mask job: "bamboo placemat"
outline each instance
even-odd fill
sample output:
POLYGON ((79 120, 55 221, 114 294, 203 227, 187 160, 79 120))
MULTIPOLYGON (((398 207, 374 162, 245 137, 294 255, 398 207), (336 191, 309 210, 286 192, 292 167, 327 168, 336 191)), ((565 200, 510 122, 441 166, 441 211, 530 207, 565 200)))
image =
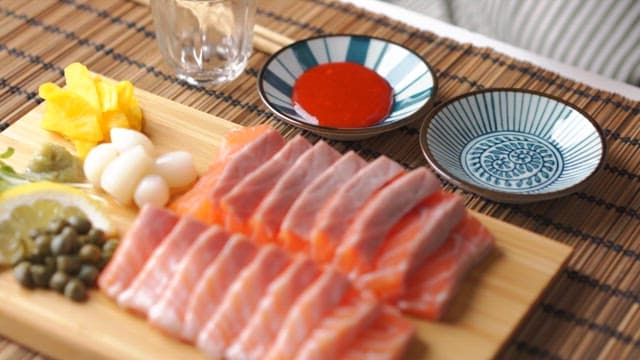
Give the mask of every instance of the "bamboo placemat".
MULTIPOLYGON (((528 205, 503 205, 462 191, 445 182, 446 187, 463 195, 469 207, 574 246, 575 252, 568 265, 502 353, 502 358, 640 358, 640 348, 640 206, 640 104, 615 94, 597 90, 489 49, 463 44, 403 25, 387 18, 347 5, 322 0, 259 2, 257 23, 294 39, 329 33, 361 33, 385 38, 404 44, 432 63, 438 77, 440 101, 469 91, 491 87, 509 87, 533 89, 564 98, 592 115, 604 129, 609 150, 607 163, 594 181, 582 191, 558 200, 528 205)), ((62 69, 71 62, 80 61, 94 71, 116 79, 129 79, 138 87, 243 125, 270 123, 292 137, 298 130, 278 122, 260 101, 256 89, 256 74, 268 56, 255 51, 244 74, 232 83, 209 90, 194 88, 178 81, 164 64, 156 46, 149 8, 124 0, 85 1, 80 0, 36 1, 0 0, 0 88, 0 130, 17 120, 41 101, 37 95, 38 85, 48 81, 63 84, 62 69)), ((385 154, 410 168, 426 165, 418 144, 418 123, 378 137, 354 143, 332 142, 339 150, 352 149, 368 158, 385 154)), ((0 338, 0 358, 33 359, 42 357, 8 341, 0 338)))

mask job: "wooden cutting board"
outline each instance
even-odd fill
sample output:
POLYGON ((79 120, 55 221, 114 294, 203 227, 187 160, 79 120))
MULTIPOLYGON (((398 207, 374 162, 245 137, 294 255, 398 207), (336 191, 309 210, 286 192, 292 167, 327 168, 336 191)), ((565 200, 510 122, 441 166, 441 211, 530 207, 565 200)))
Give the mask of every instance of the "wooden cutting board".
MULTIPOLYGON (((483 215, 474 213, 493 233, 497 241, 497 250, 467 278, 445 321, 437 322, 415 321, 418 337, 411 346, 409 358, 450 359, 486 359, 495 356, 537 301, 545 289, 564 265, 572 249, 558 242, 483 215)), ((19 288, 8 269, 0 272, 0 334, 56 358, 75 359, 198 359, 203 357, 198 350, 163 335, 140 318, 125 312, 98 291, 93 291, 88 302, 81 304, 73 303, 53 292, 40 290, 30 291, 19 288)), ((197 168, 202 172, 214 156, 225 133, 238 125, 143 91, 135 90, 145 118, 145 130, 161 152, 186 147, 195 157, 197 168)), ((44 108, 41 104, 0 135, 0 152, 7 146, 15 147, 16 152, 9 162, 18 170, 22 169, 42 143, 52 142, 70 146, 65 140, 40 129, 39 124, 44 108)), ((107 200, 104 205, 121 232, 125 230, 135 216, 136 209, 125 208, 107 200)))

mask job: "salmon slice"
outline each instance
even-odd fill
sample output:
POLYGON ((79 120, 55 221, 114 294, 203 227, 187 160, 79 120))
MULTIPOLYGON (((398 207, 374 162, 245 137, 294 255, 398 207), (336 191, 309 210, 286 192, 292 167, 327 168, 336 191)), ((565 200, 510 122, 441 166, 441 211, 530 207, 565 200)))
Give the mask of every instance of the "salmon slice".
POLYGON ((391 229, 395 224, 424 198, 436 192, 440 189, 439 181, 432 172, 423 167, 412 171, 389 184, 376 193, 366 204, 361 211, 354 219, 336 253, 335 262, 339 269, 345 273, 352 272, 358 275, 372 268, 373 262, 391 229))
POLYGON ((374 299, 366 299, 354 292, 351 296, 347 296, 346 301, 332 311, 320 324, 306 341, 296 356, 296 359, 305 360, 314 360, 335 359, 351 346, 355 339, 369 327, 381 314, 382 305, 374 299))
POLYGON ((359 156, 351 151, 343 156, 327 169, 302 192, 292 205, 282 222, 277 241, 290 251, 307 251, 309 248, 309 241, 312 235, 313 227, 316 221, 318 214, 324 206, 333 195, 341 186, 355 175, 367 163, 359 156))
POLYGON ((126 308, 145 315, 154 304, 158 302, 174 274, 185 253, 200 234, 207 229, 207 224, 188 216, 183 216, 151 256, 138 275, 127 289, 118 296, 117 301, 119 305, 126 308))
POLYGON ((426 257, 442 245, 454 228, 464 217, 465 211, 462 199, 457 196, 440 191, 418 204, 413 210, 394 225, 374 264, 374 269, 358 277, 356 281, 359 285, 375 293, 379 299, 394 302, 404 293, 407 279, 424 263, 426 257))
POLYGON ((270 348, 282 326, 289 311, 298 298, 313 281, 318 276, 319 268, 314 261, 304 256, 297 256, 278 278, 276 278, 261 301, 255 313, 245 328, 232 345, 226 354, 228 358, 247 359, 257 360, 262 358, 270 348))
POLYGON ((350 345, 348 350, 341 356, 336 359, 347 360, 360 360, 364 359, 381 360, 398 360, 402 358, 406 352, 409 342, 414 335, 415 329, 411 322, 403 317, 400 313, 390 307, 384 307, 380 315, 375 322, 350 345))
POLYGON ((211 203, 207 196, 215 185, 230 156, 255 140, 265 133, 273 130, 269 125, 260 125, 259 126, 236 129, 229 132, 225 135, 225 140, 221 146, 217 157, 210 166, 207 172, 201 176, 191 189, 178 197, 170 203, 168 207, 179 214, 190 215, 202 221, 211 223, 213 216, 211 203))
POLYGON ((208 265, 215 260, 227 242, 229 235, 218 226, 211 226, 200 235, 189 249, 178 266, 174 275, 159 301, 149 311, 149 320, 152 324, 165 332, 178 338, 183 338, 183 326, 188 300, 208 265))
POLYGON ((429 319, 440 319, 444 314, 449 303, 459 287, 464 276, 472 266, 477 263, 490 252, 494 245, 494 239, 484 226, 474 217, 467 214, 443 245, 426 259, 423 266, 409 279, 406 293, 397 303, 398 308, 405 312, 429 319))
POLYGON ((115 298, 131 284, 155 249, 170 232, 178 220, 178 216, 170 211, 155 206, 147 205, 142 208, 139 214, 123 238, 111 260, 101 274, 98 280, 98 285, 108 296, 115 298))
POLYGON ((385 156, 381 156, 364 167, 338 190, 330 201, 317 216, 318 220, 314 227, 311 238, 311 253, 314 259, 322 263, 328 262, 332 260, 335 250, 342 240, 348 228, 352 221, 373 193, 404 172, 403 168, 398 164, 385 156))
POLYGON ((236 234, 231 236, 221 252, 205 271, 189 299, 185 313, 185 320, 183 330, 183 337, 189 341, 195 342, 197 336, 209 320, 215 313, 224 299, 228 289, 242 271, 251 261, 257 251, 257 247, 242 235, 236 234))
POLYGON ((328 268, 312 285, 308 287, 291 308, 283 325, 269 352, 264 357, 264 359, 292 359, 308 337, 318 325, 342 300, 351 287, 349 280, 346 276, 328 268))
POLYGON ((205 352, 209 357, 223 357, 226 350, 245 327, 254 313, 260 300, 271 283, 287 265, 291 258, 286 252, 275 245, 270 244, 260 248, 255 258, 239 276, 230 288, 219 308, 208 322, 198 336, 197 346, 205 352))
POLYGON ((222 210, 225 215, 225 226, 228 232, 239 232, 247 235, 251 235, 251 231, 249 225, 250 218, 263 199, 273 188, 277 182, 304 152, 311 148, 311 144, 301 136, 297 136, 289 142, 269 160, 234 187, 232 191, 222 198, 221 203, 222 210))
POLYGON ((293 203, 305 188, 340 157, 340 153, 321 140, 312 148, 304 153, 282 177, 257 208, 251 220, 253 234, 252 238, 259 243, 266 243, 275 241, 283 220, 293 203))
POLYGON ((223 219, 220 207, 220 199, 228 193, 242 180, 266 162, 285 145, 285 140, 276 130, 272 129, 262 134, 252 142, 247 144, 232 155, 228 156, 228 160, 219 175, 217 181, 210 191, 210 197, 209 201, 212 206, 212 223, 221 223, 223 219))

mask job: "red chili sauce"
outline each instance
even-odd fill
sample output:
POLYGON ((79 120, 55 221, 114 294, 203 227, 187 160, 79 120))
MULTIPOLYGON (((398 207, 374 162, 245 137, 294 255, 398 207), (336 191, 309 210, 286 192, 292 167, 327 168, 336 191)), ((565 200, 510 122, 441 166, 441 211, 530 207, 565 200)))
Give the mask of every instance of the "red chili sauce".
POLYGON ((323 64, 312 68, 304 72, 293 85, 292 103, 305 118, 315 117, 319 125, 331 127, 346 128, 358 128, 367 127, 376 123, 387 117, 393 104, 393 92, 389 84, 375 72, 357 63, 341 62, 323 64))

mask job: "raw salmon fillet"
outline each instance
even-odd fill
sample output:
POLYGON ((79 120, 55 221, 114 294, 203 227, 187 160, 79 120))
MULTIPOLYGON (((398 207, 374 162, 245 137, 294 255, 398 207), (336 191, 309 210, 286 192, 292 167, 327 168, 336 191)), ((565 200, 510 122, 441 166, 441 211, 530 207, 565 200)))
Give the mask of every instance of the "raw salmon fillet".
POLYGON ((221 146, 217 157, 210 166, 207 172, 201 176, 191 189, 180 196, 170 203, 169 208, 180 214, 188 214, 202 221, 208 222, 212 222, 213 214, 213 208, 207 195, 217 182, 220 175, 232 155, 264 134, 273 130, 269 125, 260 125, 252 127, 242 128, 230 131, 225 136, 225 140, 221 146))
POLYGON ((305 189, 302 192, 292 205, 282 222, 277 241, 290 251, 308 251, 314 225, 318 214, 324 206, 339 188, 367 164, 360 156, 351 151, 344 155, 325 171, 305 189))
POLYGON ((254 313, 260 300, 271 283, 288 264, 291 258, 284 250, 273 244, 269 244, 260 248, 255 258, 238 277, 228 291, 224 300, 198 336, 197 346, 211 357, 223 357, 226 350, 246 326, 254 313))
POLYGON ((331 200, 321 211, 317 216, 318 220, 314 227, 311 238, 311 253, 316 261, 326 263, 332 260, 335 250, 341 242, 351 222, 360 211, 371 195, 399 175, 403 174, 404 170, 400 165, 386 157, 381 156, 363 168, 337 191, 331 200))
POLYGON ((327 268, 314 283, 308 288, 304 292, 293 305, 290 309, 287 317, 281 328, 279 333, 270 350, 263 359, 292 359, 308 337, 318 325, 335 306, 340 303, 346 294, 352 288, 347 276, 327 268))
POLYGON ((298 298, 319 274, 319 268, 314 261, 304 256, 296 256, 289 267, 273 282, 262 299, 255 313, 245 328, 227 352, 228 358, 249 359, 256 360, 261 359, 270 348, 287 316, 291 308, 298 298))
POLYGON ((350 345, 348 350, 343 355, 338 357, 338 359, 345 360, 360 360, 364 359, 385 360, 399 360, 404 356, 409 342, 415 333, 415 329, 411 322, 403 317, 400 313, 389 307, 384 307, 381 315, 375 322, 350 345))
POLYGON ((163 293, 173 276, 184 255, 199 235, 207 229, 206 224, 189 216, 183 216, 164 240, 156 249, 137 276, 128 288, 118 296, 117 301, 120 306, 146 315, 152 306, 159 301, 163 293))
POLYGON ((256 246, 241 235, 232 235, 221 252, 207 268, 195 288, 188 302, 183 331, 184 338, 195 343, 197 336, 209 320, 215 313, 223 301, 228 289, 237 277, 252 260, 257 250, 256 246))
POLYGON ((177 215, 163 208, 147 205, 142 208, 139 214, 121 241, 111 260, 101 274, 98 280, 98 286, 110 297, 115 298, 131 284, 153 252, 171 230, 179 219, 177 215))
POLYGON ((260 204, 251 219, 252 238, 259 243, 267 243, 275 240, 280 229, 280 225, 293 203, 303 190, 340 157, 340 153, 321 140, 296 160, 292 167, 288 169, 260 204))
POLYGON ((425 168, 421 167, 412 171, 405 175, 400 177, 377 192, 365 205, 360 212, 354 219, 336 253, 335 263, 340 270, 346 273, 352 272, 356 274, 361 274, 366 271, 371 270, 373 262, 391 229, 397 222, 423 199, 439 190, 441 185, 433 173, 425 168))
POLYGON ((407 279, 423 264, 427 256, 441 246, 453 229, 464 218, 465 210, 463 202, 460 197, 440 191, 419 204, 393 227, 374 264, 374 270, 360 276, 355 282, 375 293, 379 298, 388 301, 396 301, 405 290, 407 279))
POLYGON ((250 236, 251 232, 249 224, 250 219, 254 212, 266 195, 270 192, 286 170, 290 168, 301 155, 306 151, 311 148, 311 144, 301 136, 297 136, 289 142, 269 160, 234 187, 232 191, 223 197, 221 201, 221 206, 225 216, 225 228, 230 232, 239 232, 250 236))
POLYGON ((407 290, 403 296, 397 303, 398 308, 405 312, 428 319, 440 319, 443 315, 453 296, 459 287, 462 279, 469 269, 490 252, 494 245, 494 239, 484 226, 474 217, 467 215, 441 247, 433 253, 424 261, 424 265, 409 279, 407 290))
POLYGON ((342 304, 334 309, 319 325, 308 338, 296 356, 296 359, 305 360, 314 360, 335 359, 351 346, 357 337, 367 330, 368 327, 379 317, 383 306, 376 300, 372 298, 367 299, 354 292, 345 298, 342 304))
POLYGON ((210 191, 209 200, 213 207, 211 214, 213 223, 221 223, 223 219, 220 207, 220 200, 245 178, 266 162, 285 145, 285 140, 276 130, 270 129, 232 155, 228 156, 228 160, 210 191))
POLYGON ((158 302, 150 309, 148 318, 151 323, 165 332, 178 338, 183 338, 183 326, 187 304, 190 297, 208 265, 217 257, 227 242, 229 235, 218 226, 211 226, 199 236, 184 256, 177 268, 175 274, 158 302))

